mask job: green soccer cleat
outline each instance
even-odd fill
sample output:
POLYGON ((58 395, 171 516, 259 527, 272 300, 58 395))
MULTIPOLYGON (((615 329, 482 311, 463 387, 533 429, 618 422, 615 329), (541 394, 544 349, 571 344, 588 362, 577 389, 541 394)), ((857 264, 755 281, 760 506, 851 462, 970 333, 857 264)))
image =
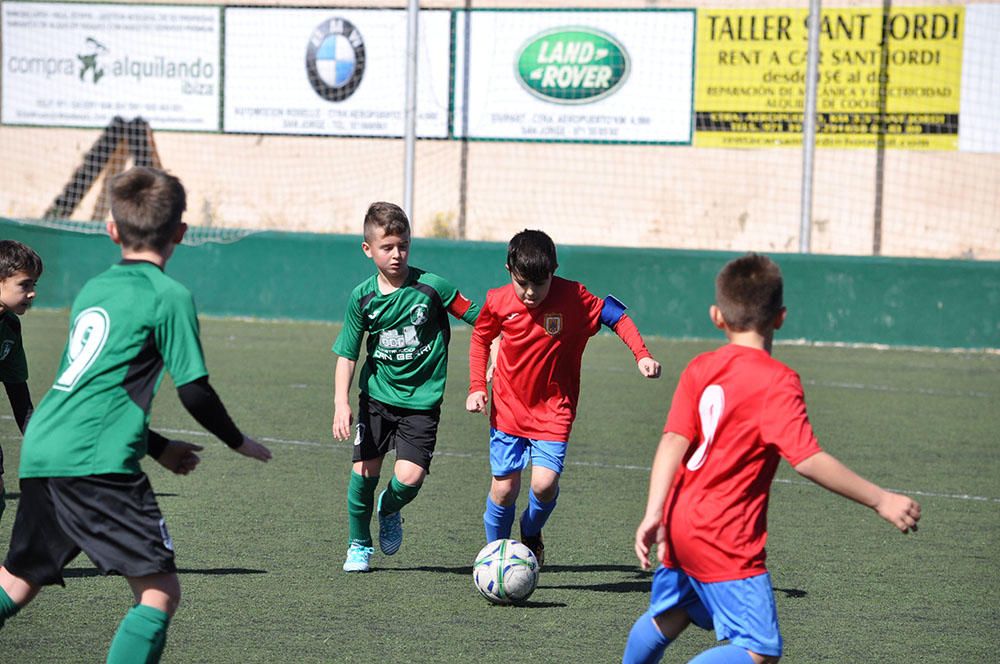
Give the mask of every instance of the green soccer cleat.
POLYGON ((374 548, 365 546, 356 542, 352 542, 348 550, 346 559, 342 569, 346 572, 371 572, 370 559, 374 552, 374 548))

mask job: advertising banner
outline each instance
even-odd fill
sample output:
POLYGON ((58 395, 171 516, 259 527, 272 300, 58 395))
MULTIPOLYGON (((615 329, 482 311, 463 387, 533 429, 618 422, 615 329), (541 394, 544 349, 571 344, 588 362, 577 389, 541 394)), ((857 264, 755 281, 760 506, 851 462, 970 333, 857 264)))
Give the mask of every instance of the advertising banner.
MULTIPOLYGON (((403 136, 406 92, 406 11, 398 10, 303 9, 226 7, 224 127, 226 132, 391 137, 403 136)), ((450 30, 450 12, 443 10, 420 11, 418 42, 417 136, 421 137, 448 138, 450 30)))
POLYGON ((1000 37, 1000 4, 974 4, 966 7, 965 38, 962 77, 962 111, 959 135, 959 149, 965 151, 1000 153, 1000 37))
MULTIPOLYGON (((824 8, 821 17, 820 59, 817 104, 817 146, 842 148, 882 146, 911 149, 954 150, 958 140, 965 7, 959 6, 927 7, 824 8)), ((801 144, 808 37, 808 9, 699 10, 695 111, 696 147, 757 147, 801 144)))
POLYGON ((2 4, 2 123, 45 126, 105 127, 113 117, 144 118, 153 129, 216 131, 219 127, 221 10, 217 7, 155 5, 6 2, 2 4))
POLYGON ((695 10, 549 11, 514 11, 480 10, 456 13, 455 84, 453 134, 460 138, 585 142, 631 142, 690 144, 695 10))

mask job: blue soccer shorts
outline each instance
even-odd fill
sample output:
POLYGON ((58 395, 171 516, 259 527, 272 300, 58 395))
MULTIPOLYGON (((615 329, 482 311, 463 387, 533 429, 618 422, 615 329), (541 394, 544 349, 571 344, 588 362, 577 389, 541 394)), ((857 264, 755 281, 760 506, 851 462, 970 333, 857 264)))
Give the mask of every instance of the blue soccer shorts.
POLYGON ((780 657, 782 653, 782 644, 770 574, 766 573, 739 580, 710 583, 703 583, 689 577, 682 571, 661 566, 654 573, 648 616, 654 617, 676 607, 685 609, 694 624, 703 629, 714 629, 718 640, 728 640, 733 644, 761 655, 780 657))
POLYGON ((563 471, 567 444, 563 441, 545 441, 507 434, 495 428, 490 429, 490 459, 491 471, 494 476, 500 477, 524 470, 529 462, 533 465, 547 468, 561 475, 563 471))

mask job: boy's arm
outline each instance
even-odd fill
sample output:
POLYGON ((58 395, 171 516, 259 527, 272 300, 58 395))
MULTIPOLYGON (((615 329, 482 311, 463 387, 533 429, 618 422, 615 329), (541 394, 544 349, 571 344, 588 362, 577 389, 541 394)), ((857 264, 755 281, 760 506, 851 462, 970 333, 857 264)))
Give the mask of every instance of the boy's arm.
POLYGON ((623 314, 612 328, 619 337, 631 350, 636 360, 640 373, 647 378, 659 378, 661 371, 661 365, 653 357, 645 345, 640 333, 631 318, 627 314, 623 314))
POLYGON ((203 450, 202 446, 178 440, 170 440, 153 430, 148 430, 147 453, 161 465, 176 474, 186 475, 196 468, 200 462, 200 458, 196 452, 203 450))
POLYGON ((334 415, 332 427, 333 436, 340 440, 348 440, 350 436, 353 417, 351 409, 349 392, 356 366, 356 361, 340 356, 337 361, 334 380, 334 415))
POLYGON ((500 333, 499 321, 491 314, 487 302, 476 321, 470 341, 469 356, 470 385, 466 405, 467 412, 484 412, 488 400, 487 393, 487 368, 491 355, 491 348, 494 340, 500 333))
POLYGON ((27 383, 23 382, 9 383, 5 382, 4 386, 10 402, 14 418, 20 430, 23 434, 33 411, 33 407, 27 383))
POLYGON ((916 531, 920 515, 920 507, 918 503, 907 496, 888 491, 859 476, 827 452, 818 452, 793 467, 799 474, 831 491, 875 510, 877 514, 904 533, 910 530, 916 531))
POLYGON ((272 456, 268 448, 242 433, 234 424, 217 394, 209 383, 207 375, 177 387, 178 395, 183 406, 202 426, 240 454, 263 461, 269 460, 272 456))
POLYGON ((665 536, 665 528, 662 523, 663 515, 663 507, 670 487, 684 454, 690 445, 690 440, 676 433, 668 432, 663 434, 656 452, 650 476, 649 488, 645 514, 637 529, 635 539, 635 552, 643 569, 650 569, 649 553, 654 542, 658 545, 658 557, 661 562, 666 559, 665 536))
POLYGON ((627 308, 620 300, 609 294, 602 302, 600 317, 601 323, 612 329, 629 348, 636 360, 640 373, 644 376, 650 378, 659 378, 661 371, 661 365, 652 356, 646 346, 638 329, 632 320, 625 312, 627 308))
POLYGON ((457 290, 455 296, 447 308, 448 313, 454 317, 462 320, 470 325, 474 325, 480 312, 479 306, 464 296, 457 290))

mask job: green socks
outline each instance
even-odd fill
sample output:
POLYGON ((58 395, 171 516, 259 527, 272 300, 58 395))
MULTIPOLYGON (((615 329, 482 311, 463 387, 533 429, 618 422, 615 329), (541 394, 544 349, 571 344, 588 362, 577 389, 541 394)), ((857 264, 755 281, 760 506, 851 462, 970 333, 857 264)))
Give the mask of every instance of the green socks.
POLYGON ((13 601, 2 587, 0 587, 0 627, 2 627, 7 619, 11 617, 17 613, 20 607, 13 601))
POLYGON ((420 490, 420 485, 414 486, 405 484, 401 482, 393 475, 388 487, 382 495, 379 507, 382 514, 391 514, 400 511, 403 507, 414 499, 420 490))
POLYGON ((347 493, 347 499, 350 541, 369 547, 373 546, 370 524, 375 502, 375 490, 378 484, 379 478, 373 477, 365 478, 356 472, 352 471, 347 493))
POLYGON ((170 618, 168 614, 156 608, 140 604, 130 610, 120 624, 111 644, 107 658, 107 664, 155 664, 159 661, 166 642, 166 633, 170 618))

